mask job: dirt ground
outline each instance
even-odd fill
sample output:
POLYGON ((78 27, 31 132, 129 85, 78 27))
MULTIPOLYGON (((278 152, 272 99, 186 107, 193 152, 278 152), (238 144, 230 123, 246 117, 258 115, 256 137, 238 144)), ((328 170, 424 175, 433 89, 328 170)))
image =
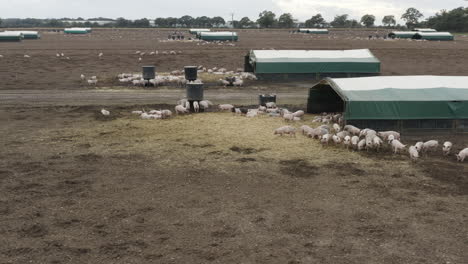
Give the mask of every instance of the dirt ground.
MULTIPOLYGON (((162 121, 141 120, 128 113, 143 106, 109 108, 113 116, 104 119, 98 112, 99 107, 71 107, 5 108, 0 111, 0 145, 0 263, 337 263, 465 263, 468 256, 466 249, 468 245, 468 163, 455 163, 455 157, 444 158, 435 153, 413 164, 405 155, 393 155, 386 151, 379 153, 354 153, 339 147, 321 147, 317 142, 299 135, 295 138, 274 136, 271 131, 285 123, 281 119, 268 117, 249 119, 226 113, 208 113, 178 117, 162 121)), ((308 115, 304 121, 295 125, 310 124, 312 117, 308 115)), ((466 136, 455 140, 458 150, 466 136)))
MULTIPOLYGON (((141 120, 129 113, 133 110, 169 108, 185 94, 182 88, 169 87, 144 89, 114 86, 117 73, 139 71, 142 65, 156 65, 159 72, 174 70, 189 64, 224 67, 232 70, 243 65, 243 56, 249 49, 328 49, 369 48, 382 62, 383 75, 423 74, 466 75, 468 56, 468 37, 460 36, 453 42, 386 41, 356 39, 385 32, 353 31, 334 31, 328 36, 293 35, 277 30, 239 31, 240 41, 234 46, 199 46, 195 43, 165 42, 169 30, 144 30, 98 29, 88 36, 70 36, 44 31, 42 40, 0 44, 0 113, 0 263, 380 263, 466 263, 468 257, 468 162, 456 163, 454 155, 446 157, 433 153, 417 162, 411 162, 406 154, 392 155, 388 151, 355 153, 335 146, 325 147, 300 135, 295 138, 273 136, 272 130, 286 124, 280 119, 263 117, 252 119, 214 112, 176 117, 169 120, 141 120), (180 50, 182 54, 174 56, 143 56, 143 62, 138 62, 137 52, 180 50), (102 82, 97 88, 82 85, 79 75, 97 75, 102 82), (102 106, 111 111, 111 117, 105 118, 98 113, 102 106), (55 58, 57 52, 66 54, 71 59, 55 58), (101 52, 105 54, 100 61, 96 55, 101 52)), ((304 109, 309 83, 250 83, 241 89, 207 88, 205 96, 216 103, 255 104, 259 93, 277 92, 280 104, 292 109, 304 109)), ((456 150, 467 146, 468 135, 402 135, 405 144, 432 139, 454 141, 456 150)), ((305 120, 293 125, 311 124, 312 116, 306 116, 305 120)))
POLYGON ((40 30, 43 39, 37 40, 29 40, 18 43, 0 42, 0 54, 4 56, 0 61, 0 89, 57 89, 64 90, 90 88, 81 83, 79 75, 98 76, 101 86, 111 84, 117 74, 124 72, 140 72, 143 65, 155 65, 159 72, 176 70, 188 65, 203 65, 207 67, 224 67, 230 70, 243 67, 244 55, 251 49, 352 49, 368 48, 382 61, 382 75, 391 75, 431 74, 440 75, 466 75, 468 64, 468 35, 456 35, 456 41, 446 42, 437 42, 397 40, 393 41, 380 39, 371 41, 364 39, 369 35, 384 36, 388 31, 333 30, 329 35, 290 34, 287 30, 239 30, 239 40, 234 47, 223 45, 197 45, 197 42, 166 42, 170 30, 144 29, 95 29, 91 35, 67 35, 40 30), (167 55, 149 56, 149 52, 156 50, 160 52, 173 50, 183 52, 179 55, 167 55), (134 53, 139 50, 147 53, 141 62, 137 61, 140 56, 134 53), (71 60, 56 57, 56 53, 62 53, 71 60), (98 53, 104 53, 102 59, 98 59, 98 53), (26 53, 32 58, 23 58, 26 53))

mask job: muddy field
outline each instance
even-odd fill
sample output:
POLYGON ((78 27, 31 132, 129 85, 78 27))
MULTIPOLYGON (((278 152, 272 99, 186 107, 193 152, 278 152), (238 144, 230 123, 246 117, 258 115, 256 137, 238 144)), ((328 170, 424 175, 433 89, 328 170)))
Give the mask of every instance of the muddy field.
MULTIPOLYGON (((185 116, 163 121, 144 121, 130 115, 130 111, 142 107, 110 108, 113 117, 105 118, 98 114, 99 107, 71 107, 9 108, 0 110, 0 145, 0 263, 338 263, 464 263, 468 257, 467 249, 468 163, 460 164, 454 161, 455 157, 445 158, 435 153, 413 164, 405 155, 349 152, 340 147, 322 147, 316 142, 301 136, 294 138, 272 136, 272 130, 285 123, 279 118, 248 119, 227 113, 208 113, 185 116)), ((458 146, 467 141, 465 137, 457 140, 458 146)), ((311 116, 307 116, 303 123, 310 124, 311 116)))
MULTIPOLYGON (((115 87, 117 73, 139 71, 142 65, 156 65, 159 71, 171 71, 189 64, 224 67, 233 70, 242 66, 243 56, 249 49, 332 49, 369 48, 382 62, 383 75, 423 74, 466 75, 468 64, 468 38, 460 35, 455 42, 434 42, 363 40, 370 34, 382 35, 386 32, 352 31, 334 31, 328 36, 291 35, 286 31, 239 31, 240 40, 235 46, 199 45, 195 42, 166 42, 168 30, 98 30, 87 36, 67 36, 42 30, 43 39, 0 44, 0 172, 0 263, 360 263, 465 263, 468 258, 468 163, 457 163, 454 156, 442 157, 439 152, 412 163, 406 155, 391 155, 389 151, 356 153, 339 147, 322 147, 317 142, 299 135, 295 138, 273 136, 273 129, 286 124, 280 119, 263 117, 252 119, 214 112, 176 117, 169 120, 141 120, 129 113, 133 110, 168 108, 185 95, 182 87, 145 88, 115 87), (138 61, 137 49, 144 52, 180 50, 180 55, 143 56, 143 62, 138 61), (97 75, 102 81, 96 89, 82 84, 79 75, 97 75), (102 106, 111 111, 111 117, 105 118, 98 113, 102 106), (56 57, 55 53, 63 53, 70 59, 56 57)), ((305 109, 308 83, 254 83, 240 89, 209 87, 204 95, 216 103, 256 104, 258 93, 277 92, 280 104, 292 109, 305 109)), ((404 144, 433 139, 454 141, 457 150, 468 145, 468 135, 403 135, 404 144)), ((294 126, 311 125, 312 115, 294 126)))
POLYGON ((369 35, 384 36, 388 31, 357 31, 336 30, 325 36, 314 35, 292 34, 284 30, 239 30, 240 41, 234 46, 199 45, 195 42, 166 42, 170 30, 144 29, 95 29, 92 34, 85 36, 68 35, 41 30, 42 40, 28 40, 21 43, 0 43, 0 54, 4 56, 0 61, 0 89, 71 89, 90 88, 81 83, 79 77, 82 73, 88 76, 96 75, 101 80, 100 85, 108 86, 118 73, 127 72, 141 72, 141 65, 156 65, 158 71, 172 71, 188 65, 203 65, 207 67, 223 67, 232 70, 243 66, 243 56, 251 49, 352 49, 369 48, 382 61, 382 75, 434 74, 439 75, 466 75, 468 64, 468 36, 460 35, 452 42, 428 42, 399 40, 395 41, 383 40, 364 40, 369 35), (156 51, 182 51, 182 54, 174 56, 165 55, 151 56, 147 55, 142 57, 142 61, 137 60, 140 56, 134 54, 137 50, 147 52, 156 51), (62 53, 71 59, 55 57, 56 53, 62 53), (102 52, 104 55, 100 61, 97 55, 102 52), (32 58, 23 58, 26 53, 32 58))

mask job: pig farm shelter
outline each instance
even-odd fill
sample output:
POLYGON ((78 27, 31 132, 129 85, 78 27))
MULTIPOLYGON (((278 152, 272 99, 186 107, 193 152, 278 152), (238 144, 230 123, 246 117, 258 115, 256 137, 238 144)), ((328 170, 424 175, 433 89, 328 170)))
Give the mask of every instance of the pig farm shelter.
POLYGON ((198 38, 205 41, 237 41, 239 40, 238 35, 236 32, 198 32, 197 35, 198 38))
POLYGON ((380 61, 367 49, 360 49, 358 50, 252 50, 245 58, 245 71, 253 72, 260 80, 289 79, 314 80, 319 80, 325 77, 349 77, 374 76, 380 74, 380 61))
POLYGON ((367 127, 381 130, 392 129, 403 131, 435 131, 468 132, 468 76, 383 76, 381 77, 346 78, 326 78, 312 87, 309 92, 308 113, 337 112, 343 112, 345 122, 359 127, 367 127))

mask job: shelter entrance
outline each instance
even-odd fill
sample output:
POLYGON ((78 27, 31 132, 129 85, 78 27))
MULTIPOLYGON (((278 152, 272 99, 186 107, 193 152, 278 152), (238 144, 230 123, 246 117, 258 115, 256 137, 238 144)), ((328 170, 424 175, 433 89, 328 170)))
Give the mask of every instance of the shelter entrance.
POLYGON ((307 112, 310 113, 317 114, 325 112, 329 113, 332 112, 344 112, 345 106, 344 108, 345 103, 342 99, 330 85, 326 84, 318 84, 309 90, 309 95, 307 107, 307 112))

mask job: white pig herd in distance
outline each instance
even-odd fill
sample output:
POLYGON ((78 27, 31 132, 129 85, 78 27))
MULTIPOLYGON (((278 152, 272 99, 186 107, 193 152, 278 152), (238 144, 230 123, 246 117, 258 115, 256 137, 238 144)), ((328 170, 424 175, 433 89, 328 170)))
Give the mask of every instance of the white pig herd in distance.
POLYGON ((198 40, 197 46, 228 46, 235 47, 236 45, 235 43, 223 41, 210 41, 198 40))
MULTIPOLYGON (((419 159, 421 155, 430 152, 435 152, 440 149, 444 156, 449 156, 453 148, 453 143, 446 141, 440 148, 438 140, 431 140, 424 142, 418 142, 413 146, 408 146, 402 143, 400 133, 395 131, 384 131, 378 132, 369 128, 361 129, 351 125, 347 125, 341 128, 342 120, 342 114, 323 114, 312 121, 325 123, 315 128, 305 125, 299 127, 299 131, 305 136, 319 140, 322 145, 328 145, 331 143, 335 145, 341 145, 348 149, 353 149, 357 151, 368 150, 380 151, 387 148, 392 150, 394 155, 407 149, 410 158, 413 160, 419 159)), ((295 136, 296 132, 296 128, 289 126, 284 126, 275 130, 274 134, 282 135, 286 134, 295 136)), ((463 148, 456 156, 458 161, 463 162, 468 156, 468 148, 463 148)))
POLYGON ((251 118, 263 115, 271 117, 279 117, 283 118, 286 122, 293 121, 300 121, 302 117, 303 117, 305 113, 302 109, 295 112, 291 112, 285 108, 281 108, 277 107, 276 103, 272 102, 268 102, 270 103, 266 103, 266 106, 259 106, 256 108, 244 108, 240 107, 238 108, 231 104, 222 104, 217 107, 221 111, 228 111, 234 113, 234 114, 251 118))
POLYGON ((172 111, 166 109, 164 110, 152 110, 148 111, 148 112, 144 110, 140 111, 141 110, 132 111, 133 116, 134 115, 138 115, 141 119, 147 120, 154 119, 152 120, 161 119, 167 119, 171 118, 173 114, 172 111))
POLYGON ((180 51, 173 51, 175 50, 168 51, 164 51, 160 52, 157 50, 153 50, 155 51, 146 51, 148 52, 142 51, 137 51, 136 50, 135 55, 138 55, 140 58, 146 55, 147 56, 155 56, 160 54, 163 55, 178 55, 183 53, 183 52, 179 50, 180 51))
POLYGON ((83 82, 87 81, 85 82, 89 85, 93 85, 96 86, 98 82, 98 80, 97 76, 92 76, 89 78, 88 78, 83 74, 81 74, 80 77, 81 81, 83 82))
POLYGON ((157 76, 153 79, 148 80, 144 80, 142 74, 123 73, 118 75, 118 79, 120 83, 127 84, 129 84, 133 86, 145 86, 149 84, 153 86, 160 86, 170 84, 174 84, 181 87, 185 85, 187 82, 185 78, 186 77, 181 76, 165 75, 164 76, 160 75, 157 76))
MULTIPOLYGON (((190 82, 185 79, 184 70, 175 70, 171 71, 169 75, 157 75, 154 79, 148 80, 144 80, 142 74, 136 73, 123 73, 116 75, 119 83, 132 85, 133 86, 145 86, 149 84, 153 86, 175 85, 179 87, 183 87, 186 84, 190 82)), ((257 80, 257 78, 254 74, 246 72, 242 72, 242 69, 238 69, 235 71, 228 71, 224 68, 220 68, 216 67, 209 69, 201 65, 196 68, 199 73, 206 73, 216 75, 230 75, 235 78, 234 85, 240 87, 244 85, 244 80, 257 80)), ((230 83, 225 80, 221 79, 218 82, 219 85, 227 86, 230 83)), ((201 80, 196 80, 195 83, 201 83, 201 80)))

